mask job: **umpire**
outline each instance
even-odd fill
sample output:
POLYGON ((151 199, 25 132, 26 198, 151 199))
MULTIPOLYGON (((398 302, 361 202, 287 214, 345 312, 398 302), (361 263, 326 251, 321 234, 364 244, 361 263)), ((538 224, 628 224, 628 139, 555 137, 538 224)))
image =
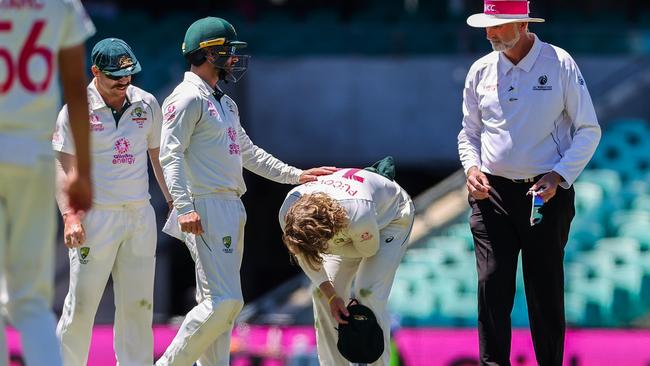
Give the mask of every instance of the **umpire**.
POLYGON ((510 316, 514 300, 518 254, 521 250, 526 295, 532 336, 538 365, 562 365, 565 328, 563 258, 571 221, 575 213, 573 183, 589 161, 597 146, 601 133, 593 105, 584 80, 575 62, 566 51, 542 41, 528 30, 528 22, 543 22, 543 19, 529 17, 528 1, 504 1, 485 0, 483 13, 470 16, 466 21, 471 27, 484 28, 494 51, 475 62, 468 72, 463 93, 463 114, 462 129, 458 136, 458 150, 466 175, 472 212, 470 222, 475 245, 478 275, 478 321, 481 365, 510 365, 511 320, 510 316), (535 196, 542 199, 534 206, 535 196))

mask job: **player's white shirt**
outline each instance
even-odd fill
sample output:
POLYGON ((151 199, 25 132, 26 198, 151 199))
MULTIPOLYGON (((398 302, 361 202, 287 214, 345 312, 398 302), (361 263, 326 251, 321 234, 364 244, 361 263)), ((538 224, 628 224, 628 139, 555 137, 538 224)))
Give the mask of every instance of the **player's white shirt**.
POLYGON ((56 114, 60 106, 60 93, 58 83, 58 56, 59 50, 79 45, 95 33, 95 28, 78 0, 42 0, 22 1, 0 0, 0 162, 24 165, 34 165, 39 156, 53 156, 50 145, 56 114))
POLYGON ((163 103, 164 120, 162 130, 160 157, 167 185, 174 200, 174 205, 179 215, 193 211, 192 195, 197 196, 218 192, 229 192, 242 196, 246 190, 242 172, 243 168, 271 180, 282 183, 297 184, 302 170, 289 166, 253 144, 240 123, 239 113, 236 103, 225 94, 218 101, 213 95, 214 89, 193 72, 186 72, 183 80, 163 103))
MULTIPOLYGON (((354 258, 374 256, 380 247, 379 232, 393 221, 402 218, 404 205, 409 204, 411 198, 397 183, 371 171, 356 169, 342 169, 331 175, 318 177, 316 181, 310 182, 296 187, 289 192, 280 209, 279 216, 280 225, 284 230, 286 213, 293 204, 297 200, 303 195, 318 192, 325 193, 336 201, 346 210, 349 220, 349 225, 329 241, 329 254, 354 258)), ((323 269, 315 271, 299 259, 300 265, 313 282, 317 285, 327 280, 327 275, 323 269)))
MULTIPOLYGON (((94 78, 87 88, 90 113, 90 121, 91 139, 90 150, 92 158, 92 179, 94 191, 94 205, 112 205, 149 200, 150 196, 148 188, 147 149, 159 148, 162 116, 159 104, 154 96, 131 84, 127 89, 127 98, 131 105, 125 110, 117 125, 111 110, 105 103, 97 90, 94 78)), ((75 155, 73 140, 70 128, 67 105, 60 111, 56 125, 56 130, 52 139, 53 150, 75 155)))

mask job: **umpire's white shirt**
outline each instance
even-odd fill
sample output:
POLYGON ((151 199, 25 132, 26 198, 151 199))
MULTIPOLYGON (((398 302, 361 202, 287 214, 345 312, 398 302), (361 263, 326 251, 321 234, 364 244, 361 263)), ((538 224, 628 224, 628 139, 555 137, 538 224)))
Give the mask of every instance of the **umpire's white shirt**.
MULTIPOLYGON (((147 150, 159 147, 162 118, 160 107, 154 96, 131 84, 127 89, 127 98, 131 105, 123 113, 118 124, 114 119, 112 111, 105 103, 97 90, 94 78, 87 88, 90 113, 90 129, 91 139, 90 150, 92 158, 92 177, 95 205, 117 205, 132 202, 146 201, 150 199, 149 190, 149 180, 147 164, 147 150)), ((53 150, 74 155, 75 153, 68 112, 67 104, 59 113, 55 132, 52 139, 53 150)))
POLYGON ((166 182, 174 201, 174 205, 179 215, 194 211, 191 197, 220 192, 243 195, 246 189, 241 168, 246 168, 254 173, 277 182, 297 184, 302 170, 289 166, 253 144, 241 125, 237 105, 228 95, 222 95, 218 101, 215 97, 213 88, 193 72, 186 72, 183 80, 163 103, 163 121, 160 156, 160 161, 163 168, 166 182))
MULTIPOLYGON (((343 169, 331 175, 318 177, 316 181, 303 184, 292 189, 288 194, 279 211, 279 220, 283 231, 285 226, 285 217, 288 210, 302 195, 317 192, 325 193, 340 204, 345 210, 348 215, 349 221, 348 226, 329 241, 329 254, 339 255, 351 258, 362 258, 371 257, 377 253, 380 243, 379 232, 395 220, 401 219, 405 214, 404 207, 410 204, 410 197, 397 183, 370 171, 355 169, 343 169)), ((317 286, 329 279, 327 273, 322 267, 318 270, 313 269, 298 257, 299 263, 309 278, 317 286)))
POLYGON ((474 63, 468 73, 463 94, 463 127, 458 137, 458 148, 461 161, 466 172, 471 166, 477 166, 484 172, 513 179, 528 178, 553 170, 560 174, 566 181, 561 184, 566 189, 572 184, 587 164, 596 149, 601 133, 590 95, 577 65, 568 53, 562 49, 541 41, 535 36, 534 44, 529 52, 517 65, 513 65, 502 52, 492 52, 474 63))

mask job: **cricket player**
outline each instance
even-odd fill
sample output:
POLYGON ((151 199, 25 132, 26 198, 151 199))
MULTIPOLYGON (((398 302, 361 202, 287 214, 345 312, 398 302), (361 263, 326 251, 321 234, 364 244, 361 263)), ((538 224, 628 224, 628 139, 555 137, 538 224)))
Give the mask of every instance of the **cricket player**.
POLYGON ((408 194, 395 182, 375 172, 357 169, 342 169, 335 173, 301 185, 290 191, 280 209, 279 220, 284 233, 283 240, 288 249, 316 288, 313 293, 314 315, 316 321, 317 347, 320 365, 335 366, 351 364, 337 350, 338 336, 336 330, 338 323, 346 323, 341 314, 348 316, 346 300, 351 292, 351 284, 354 279, 354 298, 374 312, 384 335, 384 353, 373 365, 389 365, 390 335, 390 316, 387 304, 396 271, 407 248, 414 217, 414 206, 408 194))
MULTIPOLYGON (((59 349, 55 334, 55 317, 51 310, 54 272, 54 242, 56 223, 54 213, 54 165, 50 142, 61 95, 57 83, 60 78, 63 89, 63 98, 70 106, 71 130, 79 157, 68 182, 71 211, 89 209, 91 202, 90 165, 88 147, 88 114, 85 90, 85 40, 94 34, 95 28, 78 0, 66 0, 12 1, 0 0, 0 254, 0 280, 2 289, 2 299, 9 322, 20 332, 24 359, 27 365, 61 365, 59 349)), ((8 365, 4 335, 4 329, 0 329, 0 365, 8 365)))
POLYGON ((216 86, 219 80, 236 82, 247 68, 248 56, 236 55, 235 50, 246 46, 245 42, 239 41, 232 25, 221 18, 207 17, 193 23, 186 32, 182 52, 191 65, 183 80, 163 103, 163 121, 160 160, 176 208, 169 219, 179 218, 177 227, 195 262, 198 304, 187 315, 174 339, 157 365, 191 365, 198 360, 200 366, 229 366, 229 351, 232 326, 243 305, 240 278, 240 269, 243 251, 243 237, 246 214, 240 198, 246 190, 242 174, 242 167, 276 182, 294 184, 311 181, 318 175, 332 173, 336 168, 324 167, 304 171, 283 163, 262 149, 254 145, 240 124, 239 112, 236 103, 216 86))
MULTIPOLYGON (((158 160, 162 114, 156 99, 150 94, 131 84, 132 75, 141 71, 141 66, 128 44, 117 38, 108 38, 98 42, 91 52, 93 81, 87 86, 90 114, 90 128, 92 136, 93 180, 95 195, 93 209, 82 216, 70 211, 63 196, 57 196, 64 222, 65 245, 69 248, 70 270, 70 285, 57 331, 60 340, 64 364, 68 366, 86 366, 95 314, 109 276, 112 274, 116 307, 114 331, 116 357, 119 365, 153 365, 152 307, 156 241, 156 223, 148 189, 147 152, 162 192, 171 201, 158 160)), ((66 176, 75 159, 75 151, 70 143, 68 108, 64 107, 59 114, 52 145, 58 153, 59 175, 66 176)))

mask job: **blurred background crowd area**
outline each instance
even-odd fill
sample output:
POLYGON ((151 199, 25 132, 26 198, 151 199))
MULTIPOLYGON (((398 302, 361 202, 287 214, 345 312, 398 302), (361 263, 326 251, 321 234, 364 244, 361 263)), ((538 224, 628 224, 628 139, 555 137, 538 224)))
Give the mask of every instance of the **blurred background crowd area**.
MULTIPOLYGON (((148 37, 155 34, 160 42, 180 39, 178 29, 182 29, 198 15, 220 15, 236 25, 241 37, 250 40, 250 52, 254 54, 273 55, 347 54, 358 55, 410 55, 440 53, 475 52, 484 49, 484 37, 466 28, 465 19, 468 14, 482 11, 482 2, 471 0, 316 0, 311 1, 293 0, 250 0, 206 1, 197 0, 178 2, 144 0, 135 2, 123 0, 119 1, 90 1, 86 2, 101 30, 114 27, 101 27, 106 22, 118 22, 135 37, 148 37)), ((549 21, 539 32, 549 42, 560 45, 578 53, 591 52, 608 53, 647 52, 650 46, 645 29, 650 28, 650 3, 636 0, 604 0, 573 2, 549 0, 531 2, 531 13, 549 21)))
MULTIPOLYGON (((255 143, 286 162, 304 168, 321 165, 365 167, 389 154, 396 158, 398 182, 415 198, 418 215, 411 248, 398 272, 390 303, 398 321, 405 326, 476 326, 476 279, 472 240, 469 232, 467 196, 456 148, 456 137, 461 127, 462 88, 468 68, 479 57, 491 51, 484 30, 467 27, 465 17, 483 10, 481 0, 350 0, 322 1, 262 0, 166 2, 142 1, 84 1, 99 33, 88 42, 88 50, 103 37, 119 37, 130 43, 143 68, 132 82, 155 95, 161 103, 182 78, 187 65, 180 51, 186 28, 195 20, 208 15, 226 18, 250 46, 242 51, 253 56, 249 69, 241 82, 223 86, 239 105, 243 125, 255 143)), ((593 161, 576 185, 576 215, 566 253, 567 320, 572 327, 650 327, 650 137, 650 105, 645 100, 650 91, 650 1, 579 1, 540 0, 531 2, 531 13, 548 21, 530 27, 542 40, 566 49, 581 67, 605 134, 593 161)), ((289 188, 245 172, 248 191, 243 198, 248 214, 241 284, 247 304, 240 321, 265 324, 309 324, 312 320, 308 286, 298 267, 292 265, 280 238, 277 211, 289 188)), ((187 312, 194 304, 194 265, 183 243, 159 233, 155 293, 155 322, 164 323, 187 312)), ((68 286, 68 259, 61 241, 58 247, 56 307, 59 312, 68 286)), ((513 320, 514 326, 527 326, 525 298, 520 278, 513 320)), ((166 214, 166 206, 154 180, 149 183, 160 229, 166 214)), ((108 287, 96 320, 111 323, 113 314, 112 288, 108 287)))

